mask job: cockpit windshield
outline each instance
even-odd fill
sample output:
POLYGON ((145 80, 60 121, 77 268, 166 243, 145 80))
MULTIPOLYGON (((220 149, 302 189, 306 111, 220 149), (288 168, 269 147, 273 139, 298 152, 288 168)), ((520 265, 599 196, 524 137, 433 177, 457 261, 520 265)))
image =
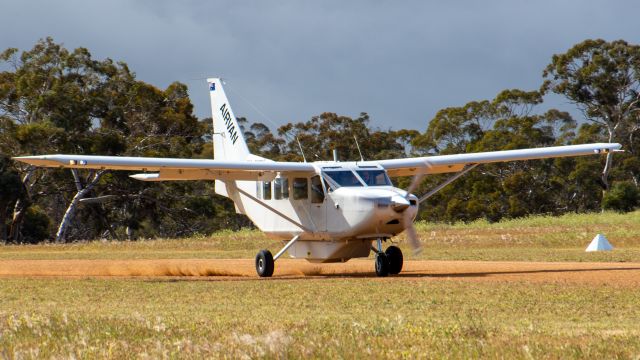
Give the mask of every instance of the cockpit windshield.
POLYGON ((340 187, 362 187, 363 185, 351 170, 332 170, 330 171, 325 171, 324 174, 340 187))
POLYGON ((392 185, 384 170, 374 169, 376 170, 356 170, 357 174, 360 176, 367 186, 385 186, 392 185))

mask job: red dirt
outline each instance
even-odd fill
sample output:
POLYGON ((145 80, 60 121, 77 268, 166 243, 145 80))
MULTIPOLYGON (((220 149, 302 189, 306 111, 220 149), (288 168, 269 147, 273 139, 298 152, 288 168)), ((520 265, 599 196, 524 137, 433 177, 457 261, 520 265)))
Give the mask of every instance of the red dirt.
MULTIPOLYGON (((468 281, 512 281, 554 283, 584 283, 640 286, 640 263, 586 263, 530 262, 460 261, 406 261, 403 271, 398 277, 428 280, 454 279, 468 281)), ((156 260, 0 260, 0 277, 182 277, 230 280, 241 278, 256 278, 253 259, 160 259, 156 260)), ((314 264, 301 260, 282 259, 276 262, 275 278, 296 278, 311 277, 315 278, 338 277, 375 277, 372 260, 354 260, 341 264, 314 264)))

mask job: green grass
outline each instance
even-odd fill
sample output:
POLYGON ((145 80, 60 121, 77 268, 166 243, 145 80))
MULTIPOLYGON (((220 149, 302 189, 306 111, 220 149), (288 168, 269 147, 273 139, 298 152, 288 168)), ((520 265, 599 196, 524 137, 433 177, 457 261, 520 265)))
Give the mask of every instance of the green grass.
MULTIPOLYGON (((241 278, 234 280, 120 279, 0 278, 0 358, 300 358, 304 357, 337 358, 640 358, 640 303, 637 288, 630 285, 548 284, 520 282, 495 282, 437 278, 366 278, 271 279, 241 278)), ((425 247, 422 259, 524 260, 553 261, 640 261, 640 212, 625 214, 612 213, 519 219, 490 224, 483 222, 450 225, 421 223, 417 226, 425 247), (617 249, 611 253, 584 254, 585 246, 598 231, 605 234, 617 249)), ((252 258, 258 249, 267 247, 276 250, 279 245, 256 231, 246 230, 185 239, 129 242, 84 242, 62 245, 0 246, 0 259, 6 259, 252 258)), ((399 245, 406 247, 401 235, 399 245)))

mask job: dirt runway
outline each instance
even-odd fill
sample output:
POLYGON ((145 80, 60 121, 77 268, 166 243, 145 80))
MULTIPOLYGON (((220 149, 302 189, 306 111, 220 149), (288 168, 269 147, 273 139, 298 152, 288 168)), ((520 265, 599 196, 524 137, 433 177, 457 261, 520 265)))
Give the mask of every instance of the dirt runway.
MULTIPOLYGON (((552 283, 577 283, 614 284, 640 287, 640 263, 592 263, 528 262, 464 261, 406 261, 403 271, 398 277, 410 279, 436 280, 453 279, 471 281, 522 281, 552 283)), ((195 279, 225 280, 244 279, 257 279, 253 259, 158 259, 156 260, 0 260, 0 277, 187 277, 195 279)), ((375 277, 372 260, 352 260, 346 263, 336 264, 314 264, 301 260, 282 259, 277 262, 274 278, 294 278, 375 277)))

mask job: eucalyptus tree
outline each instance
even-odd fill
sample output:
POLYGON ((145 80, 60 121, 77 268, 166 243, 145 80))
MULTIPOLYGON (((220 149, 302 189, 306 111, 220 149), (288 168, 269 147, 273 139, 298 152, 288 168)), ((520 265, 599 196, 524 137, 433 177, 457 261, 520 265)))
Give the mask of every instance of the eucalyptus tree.
MULTIPOLYGON (((572 138, 575 123, 569 114, 555 110, 549 110, 543 113, 536 112, 536 106, 542 103, 542 93, 535 91, 525 91, 515 89, 502 91, 492 100, 473 101, 459 107, 441 109, 430 122, 426 131, 414 139, 413 144, 424 153, 443 154, 500 150, 559 145, 572 138)), ((481 217, 496 221, 505 216, 512 217, 541 212, 558 212, 564 184, 558 174, 558 168, 553 160, 531 162, 521 162, 498 165, 484 165, 461 178, 430 199, 423 208, 421 216, 436 220, 454 221, 459 220, 470 220, 481 217)), ((425 182, 423 188, 432 187, 448 176, 430 176, 425 182)))
MULTIPOLYGON (((602 128, 605 133, 603 141, 623 143, 623 148, 631 155, 620 156, 621 162, 626 162, 626 166, 637 186, 640 167, 637 160, 640 149, 637 138, 640 127, 640 46, 620 40, 610 42, 600 39, 595 40, 586 40, 575 45, 565 53, 553 55, 551 62, 542 73, 545 79, 542 89, 543 92, 550 91, 563 95, 578 107, 586 119, 602 128)), ((613 154, 608 154, 601 175, 604 192, 610 188, 610 175, 612 168, 613 154)))

